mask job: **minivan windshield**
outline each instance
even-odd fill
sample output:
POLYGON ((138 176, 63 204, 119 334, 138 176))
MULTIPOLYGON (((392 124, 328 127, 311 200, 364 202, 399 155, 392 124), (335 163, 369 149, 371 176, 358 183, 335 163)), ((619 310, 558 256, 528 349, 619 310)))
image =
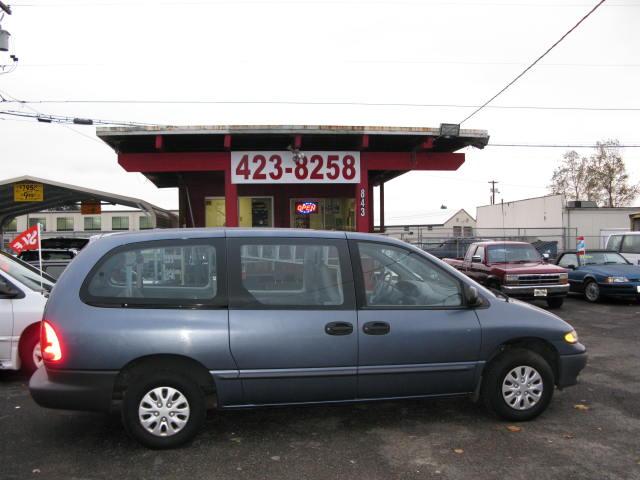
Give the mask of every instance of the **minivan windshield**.
POLYGON ((47 275, 40 275, 38 270, 29 266, 9 255, 3 252, 0 252, 0 270, 9 276, 20 282, 29 288, 35 291, 41 291, 41 282, 45 291, 49 292, 53 288, 55 281, 47 275))
POLYGON ((501 244, 503 245, 488 248, 488 263, 516 263, 539 262, 541 261, 541 257, 537 250, 532 245, 514 244, 501 244))

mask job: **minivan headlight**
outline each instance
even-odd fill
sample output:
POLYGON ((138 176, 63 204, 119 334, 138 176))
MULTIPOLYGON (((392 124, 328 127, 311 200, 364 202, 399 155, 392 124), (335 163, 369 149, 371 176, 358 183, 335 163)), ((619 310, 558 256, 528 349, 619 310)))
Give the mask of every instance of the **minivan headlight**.
POLYGON ((562 284, 567 284, 568 282, 568 273, 560 273, 559 276, 559 283, 562 284))
POLYGON ((572 344, 574 344, 578 342, 578 336, 576 331, 572 329, 572 331, 567 333, 564 335, 564 339, 567 343, 572 344))
POLYGON ((624 283, 629 282, 628 278, 623 276, 609 276, 611 277, 606 277, 605 282, 608 283, 624 283))

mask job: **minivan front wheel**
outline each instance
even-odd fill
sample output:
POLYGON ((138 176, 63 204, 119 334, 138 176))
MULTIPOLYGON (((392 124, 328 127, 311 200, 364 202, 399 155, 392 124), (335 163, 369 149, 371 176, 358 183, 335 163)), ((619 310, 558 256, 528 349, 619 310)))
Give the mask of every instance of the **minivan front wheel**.
POLYGON ((554 387, 554 379, 552 370, 547 361, 540 355, 530 350, 519 348, 513 348, 506 351, 490 364, 483 380, 483 398, 488 408, 504 419, 512 421, 526 421, 535 418, 546 409, 553 395, 554 387))
POLYGON ((145 446, 157 449, 174 448, 192 439, 203 425, 206 414, 205 398, 202 389, 188 377, 172 372, 161 372, 153 373, 147 369, 146 374, 139 375, 131 382, 124 395, 122 409, 123 424, 128 433, 145 446))

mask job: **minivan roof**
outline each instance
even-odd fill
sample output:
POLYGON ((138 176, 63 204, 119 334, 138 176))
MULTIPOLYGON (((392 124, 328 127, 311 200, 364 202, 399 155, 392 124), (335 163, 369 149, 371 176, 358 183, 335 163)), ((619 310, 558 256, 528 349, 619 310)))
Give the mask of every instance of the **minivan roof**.
POLYGON ((188 238, 226 237, 233 238, 251 237, 260 238, 268 237, 297 238, 351 239, 377 241, 405 246, 410 245, 405 242, 394 238, 378 234, 354 232, 283 228, 252 228, 230 227, 212 227, 208 228, 193 228, 159 229, 123 232, 113 232, 95 239, 99 240, 109 238, 120 244, 130 241, 138 242, 163 239, 188 238))

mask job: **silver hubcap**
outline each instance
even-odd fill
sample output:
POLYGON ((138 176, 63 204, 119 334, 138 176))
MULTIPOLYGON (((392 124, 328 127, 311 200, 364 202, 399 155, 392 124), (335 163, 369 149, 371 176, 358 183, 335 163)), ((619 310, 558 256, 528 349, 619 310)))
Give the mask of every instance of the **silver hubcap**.
POLYGON ((504 401, 512 408, 518 410, 526 410, 532 408, 540 401, 543 391, 543 382, 539 373, 533 368, 529 366, 519 366, 512 369, 505 377, 502 386, 502 393, 504 401))
POLYGON ((155 388, 144 395, 139 405, 139 420, 144 429, 155 436, 166 437, 174 435, 181 431, 188 422, 190 414, 189 404, 185 396, 179 391, 171 387, 164 386, 155 388))
POLYGON ((43 364, 43 360, 41 352, 40 342, 38 342, 35 346, 32 353, 32 359, 34 364, 36 368, 40 368, 43 364))
POLYGON ((585 290, 585 294, 589 300, 593 301, 597 300, 597 299, 599 295, 599 289, 596 283, 592 282, 587 285, 587 286, 585 290))

